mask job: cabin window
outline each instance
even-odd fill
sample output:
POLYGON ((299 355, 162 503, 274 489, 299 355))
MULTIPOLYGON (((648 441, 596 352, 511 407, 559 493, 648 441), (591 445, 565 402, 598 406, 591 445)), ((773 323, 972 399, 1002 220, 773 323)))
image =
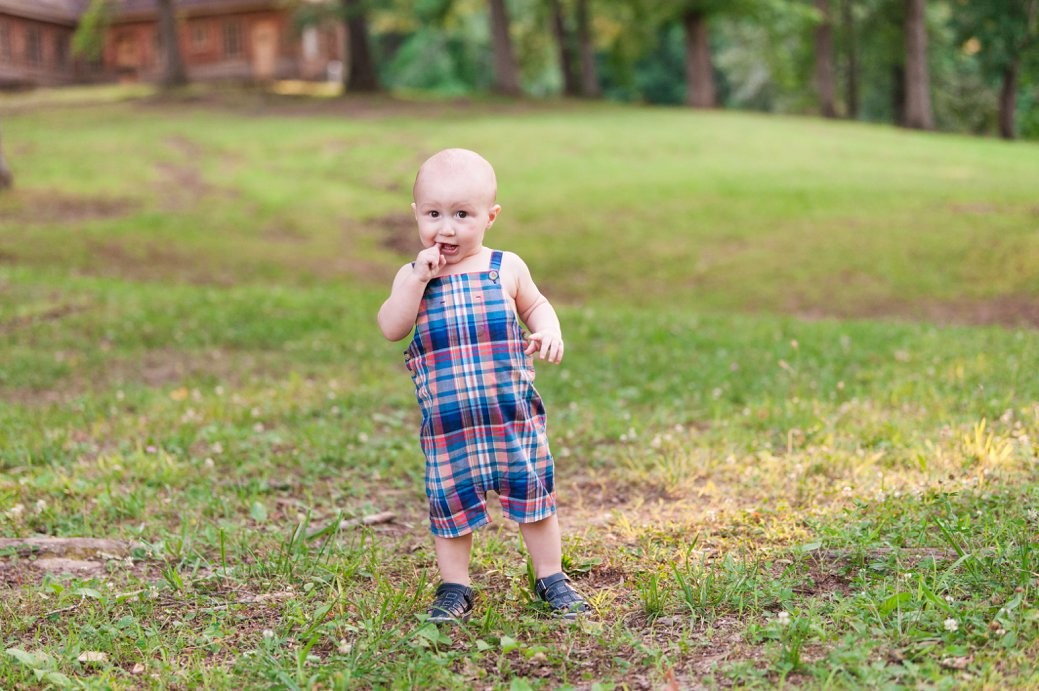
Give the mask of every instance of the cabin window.
POLYGON ((192 47, 196 50, 203 50, 208 48, 210 40, 210 28, 208 24, 202 23, 195 23, 191 29, 191 41, 192 47))
POLYGON ((11 61, 13 53, 12 48, 10 27, 7 21, 0 20, 0 59, 7 61, 11 61))
POLYGON ((60 67, 63 67, 67 66, 68 58, 68 37, 64 35, 55 35, 54 54, 55 64, 60 67))
POLYGON ((26 35, 25 54, 27 62, 34 65, 39 65, 42 61, 42 39, 40 27, 27 27, 26 35))
POLYGON ((237 20, 229 20, 224 23, 223 29, 224 47, 225 57, 237 57, 243 55, 243 34, 241 22, 237 20))

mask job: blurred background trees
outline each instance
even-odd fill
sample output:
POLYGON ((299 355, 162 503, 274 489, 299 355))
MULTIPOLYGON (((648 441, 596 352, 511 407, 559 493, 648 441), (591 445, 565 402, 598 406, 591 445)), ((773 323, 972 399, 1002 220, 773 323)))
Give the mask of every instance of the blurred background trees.
POLYGON ((920 128, 1039 138, 1039 0, 683 0, 666 4, 647 0, 340 0, 351 44, 345 80, 349 91, 419 90, 452 97, 485 92, 536 97, 563 96, 841 117, 920 128))
MULTIPOLYGON (((1039 139, 1039 0, 600 0, 284 0, 294 5, 298 27, 331 20, 343 23, 345 39, 342 79, 347 92, 416 91, 450 98, 485 93, 541 98, 558 96, 838 117, 927 129, 1039 139)), ((89 0, 73 45, 74 54, 94 58, 100 53, 108 9, 115 0, 89 0)), ((178 0, 156 0, 162 16, 163 85, 174 87, 187 79, 173 36, 178 0)))

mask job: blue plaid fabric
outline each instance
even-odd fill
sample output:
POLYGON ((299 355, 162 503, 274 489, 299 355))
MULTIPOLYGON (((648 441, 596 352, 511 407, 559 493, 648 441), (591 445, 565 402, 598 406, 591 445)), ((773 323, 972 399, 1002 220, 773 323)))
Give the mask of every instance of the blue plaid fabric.
POLYGON ((422 411, 420 442, 426 458, 426 485, 433 534, 444 537, 462 536, 489 522, 486 506, 486 491, 496 491, 506 516, 521 523, 537 522, 555 513, 553 463, 548 444, 544 406, 533 384, 535 376, 533 359, 523 353, 525 346, 521 325, 500 284, 501 251, 494 251, 487 271, 441 276, 428 282, 418 313, 413 340, 405 354, 405 362, 415 384, 417 399, 422 411))

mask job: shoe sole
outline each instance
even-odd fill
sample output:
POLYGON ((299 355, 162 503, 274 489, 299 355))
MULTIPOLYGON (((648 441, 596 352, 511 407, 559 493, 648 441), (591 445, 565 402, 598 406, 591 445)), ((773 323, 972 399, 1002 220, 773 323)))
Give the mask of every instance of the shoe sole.
POLYGON ((464 623, 468 622, 471 616, 471 613, 467 613, 461 617, 455 617, 451 616, 447 617, 434 617, 432 616, 428 617, 426 621, 436 624, 464 623))

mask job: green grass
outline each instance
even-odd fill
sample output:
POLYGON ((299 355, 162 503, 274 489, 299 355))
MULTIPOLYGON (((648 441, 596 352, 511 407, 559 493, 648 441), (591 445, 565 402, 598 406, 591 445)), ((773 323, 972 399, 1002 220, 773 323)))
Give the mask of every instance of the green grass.
POLYGON ((0 100, 4 145, 19 185, 0 201, 0 537, 91 536, 126 541, 131 551, 79 576, 42 573, 42 556, 0 552, 0 686, 286 688, 423 687, 606 688, 679 686, 1025 688, 1039 684, 1037 461, 1039 430, 1039 337, 1034 330, 1039 292, 1035 146, 811 120, 598 105, 305 100, 198 92, 169 103, 105 88, 0 100), (526 560, 516 527, 500 517, 476 538, 472 572, 479 595, 476 618, 465 627, 437 631, 420 620, 437 579, 425 515, 417 411, 398 345, 381 340, 373 317, 413 236, 407 209, 412 172, 425 155, 447 144, 477 148, 497 165, 503 214, 488 242, 520 252, 560 311, 568 344, 562 367, 539 367, 538 385, 549 409, 567 567, 598 613, 574 627, 548 620, 530 598, 526 560), (330 523, 389 509, 398 517, 391 524, 320 531, 330 523), (102 662, 78 661, 84 652, 106 654, 102 662))

